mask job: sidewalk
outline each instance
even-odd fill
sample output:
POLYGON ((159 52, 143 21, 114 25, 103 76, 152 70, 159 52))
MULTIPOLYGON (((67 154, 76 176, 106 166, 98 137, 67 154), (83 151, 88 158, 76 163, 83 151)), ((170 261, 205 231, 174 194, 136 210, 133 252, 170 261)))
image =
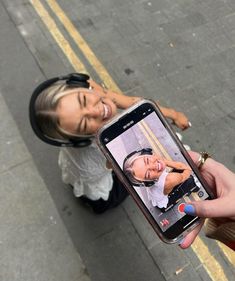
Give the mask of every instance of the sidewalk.
POLYGON ((16 125, 4 101, 2 95, 0 95, 0 118, 2 121, 0 124, 1 135, 0 140, 0 153, 1 163, 0 172, 1 194, 1 224, 0 241, 1 251, 0 272, 1 280, 24 280, 37 281, 41 280, 56 281, 63 280, 80 281, 90 281, 88 275, 81 259, 74 247, 70 237, 57 211, 43 180, 39 174, 33 160, 26 147, 20 135, 16 125))
MULTIPOLYGON (((89 281, 90 279, 83 263, 60 217, 44 181, 39 173, 32 157, 28 150, 9 109, 6 104, 3 96, 8 95, 11 85, 8 81, 8 74, 16 75, 10 69, 16 61, 13 48, 20 45, 15 33, 14 27, 9 21, 4 9, 0 3, 1 45, 0 49, 1 57, 0 61, 1 67, 0 114, 0 129, 1 133, 0 140, 0 161, 1 212, 0 219, 1 223, 0 240, 1 255, 0 260, 0 279, 7 281, 62 281, 66 280, 77 281, 89 281), (10 38, 14 38, 14 46, 11 45, 10 38)), ((23 63, 18 70, 21 77, 24 70, 23 63)), ((20 103, 20 97, 14 96, 19 106, 20 103)), ((27 59, 21 52, 21 59, 27 59)), ((22 121, 27 124, 27 120, 22 121)), ((27 126, 23 126, 25 131, 27 126)), ((15 81, 17 84, 17 77, 15 81)))

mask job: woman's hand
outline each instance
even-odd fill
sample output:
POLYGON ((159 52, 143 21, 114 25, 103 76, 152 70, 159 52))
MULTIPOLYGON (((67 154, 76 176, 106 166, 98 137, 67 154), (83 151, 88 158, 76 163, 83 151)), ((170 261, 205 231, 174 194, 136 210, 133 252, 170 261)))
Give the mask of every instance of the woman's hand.
MULTIPOLYGON (((199 201, 194 201, 189 204, 185 206, 184 212, 190 215, 198 216, 204 218, 228 218, 235 221, 235 190, 234 186, 235 180, 235 174, 228 169, 220 163, 210 158, 206 160, 206 161, 201 168, 200 172, 207 183, 213 194, 215 195, 216 199, 211 200, 199 201)), ((203 224, 203 222, 189 234, 188 234, 180 245, 181 248, 187 248, 191 245, 198 234, 203 224)), ((197 163, 200 155, 195 152, 190 152, 190 156, 191 156, 195 163, 197 163)))
POLYGON ((156 103, 159 107, 165 117, 171 119, 176 126, 183 130, 184 130, 191 126, 191 124, 185 114, 181 112, 175 111, 174 109, 170 108, 163 107, 161 106, 156 102, 156 103))
POLYGON ((175 114, 175 118, 173 119, 173 123, 179 128, 183 130, 188 129, 186 128, 190 127, 190 123, 188 119, 184 113, 180 112, 176 112, 175 114))

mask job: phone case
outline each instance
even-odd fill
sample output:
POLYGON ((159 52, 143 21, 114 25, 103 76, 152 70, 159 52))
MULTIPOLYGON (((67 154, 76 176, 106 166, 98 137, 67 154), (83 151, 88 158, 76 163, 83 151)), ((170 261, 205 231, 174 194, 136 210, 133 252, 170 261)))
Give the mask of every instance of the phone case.
MULTIPOLYGON (((180 240, 199 224, 201 220, 197 218, 193 224, 185 230, 181 232, 178 236, 172 239, 166 237, 156 221, 150 213, 150 211, 145 209, 146 207, 139 197, 132 185, 131 186, 126 177, 120 167, 113 159, 105 145, 101 139, 101 135, 109 129, 112 125, 121 123, 128 115, 136 111, 143 105, 148 104, 153 107, 162 123, 170 134, 171 138, 180 150, 183 156, 187 161, 193 169, 193 170, 199 178, 202 183, 207 193, 212 197, 212 195, 209 191, 204 180, 200 176, 199 172, 196 166, 193 162, 189 155, 165 118, 162 114, 160 110, 155 104, 155 103, 149 100, 142 100, 133 106, 116 116, 101 128, 98 132, 96 136, 96 140, 98 145, 103 153, 107 159, 112 165, 113 169, 119 178, 132 196, 135 201, 157 234, 163 242, 168 243, 175 243, 180 240)), ((132 120, 125 125, 127 130, 133 126, 132 120)))

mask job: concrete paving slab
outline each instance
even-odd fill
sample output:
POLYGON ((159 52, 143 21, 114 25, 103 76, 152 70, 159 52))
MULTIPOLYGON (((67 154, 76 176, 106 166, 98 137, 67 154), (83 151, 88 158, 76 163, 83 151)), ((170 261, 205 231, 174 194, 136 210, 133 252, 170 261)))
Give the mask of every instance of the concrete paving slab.
POLYGON ((153 255, 154 259, 161 269, 166 279, 168 279, 176 273, 179 269, 187 267, 189 264, 188 260, 184 253, 178 246, 179 245, 166 245, 162 243, 160 243, 151 248, 150 251, 152 255, 153 255))
POLYGON ((140 210, 131 198, 128 198, 123 204, 123 206, 126 212, 131 220, 144 243, 148 249, 149 250, 159 243, 162 243, 150 225, 145 219, 144 216, 140 210))
POLYGON ((17 129, 14 122, 9 114, 4 99, 0 93, 0 110, 2 118, 2 122, 0 124, 1 135, 0 138, 0 156, 1 162, 0 169, 0 173, 9 169, 14 166, 19 165, 24 162, 29 160, 30 156, 28 152, 24 143, 20 137, 17 129))
POLYGON ((15 124, 1 95, 1 120, 7 120, 8 126, 2 127, 1 130, 3 136, 7 135, 8 139, 7 144, 1 136, 1 151, 5 151, 5 155, 1 154, 1 168, 0 172, 1 194, 1 207, 2 211, 0 215, 1 224, 0 241, 1 248, 0 267, 1 280, 52 280, 81 280, 90 280, 80 257, 76 251, 66 230, 60 218, 48 191, 34 164, 26 147, 20 136, 15 124))
POLYGON ((146 249, 144 244, 140 241, 138 236, 136 236, 135 230, 130 223, 131 222, 127 220, 108 233, 105 234, 93 241, 87 244, 87 249, 88 255, 98 256, 98 259, 93 259, 93 263, 90 265, 94 269, 91 275, 92 280, 100 280, 109 281, 110 276, 107 276, 107 268, 112 267, 112 281, 113 280, 117 281, 126 279, 131 281, 137 280, 155 280, 164 280, 164 278, 159 276, 158 268, 149 254, 146 254, 146 249), (122 257, 122 261, 120 260, 120 256, 122 257), (135 259, 135 263, 131 261, 135 259), (113 267, 114 263, 116 267, 113 267))

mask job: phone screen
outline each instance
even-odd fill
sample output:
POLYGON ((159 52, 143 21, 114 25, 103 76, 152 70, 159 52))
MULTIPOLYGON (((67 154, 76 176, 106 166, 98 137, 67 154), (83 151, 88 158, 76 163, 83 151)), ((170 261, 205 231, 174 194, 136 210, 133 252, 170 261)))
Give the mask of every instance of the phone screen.
POLYGON ((115 161, 132 188, 132 190, 141 202, 148 214, 157 224, 164 236, 170 239, 174 239, 200 218, 187 215, 183 212, 184 204, 191 201, 208 199, 209 195, 204 187, 204 183, 200 176, 193 171, 190 162, 185 155, 184 149, 177 140, 175 135, 172 136, 171 130, 169 126, 150 103, 144 103, 133 111, 123 116, 119 121, 114 123, 103 132, 101 138, 112 159, 115 161))

